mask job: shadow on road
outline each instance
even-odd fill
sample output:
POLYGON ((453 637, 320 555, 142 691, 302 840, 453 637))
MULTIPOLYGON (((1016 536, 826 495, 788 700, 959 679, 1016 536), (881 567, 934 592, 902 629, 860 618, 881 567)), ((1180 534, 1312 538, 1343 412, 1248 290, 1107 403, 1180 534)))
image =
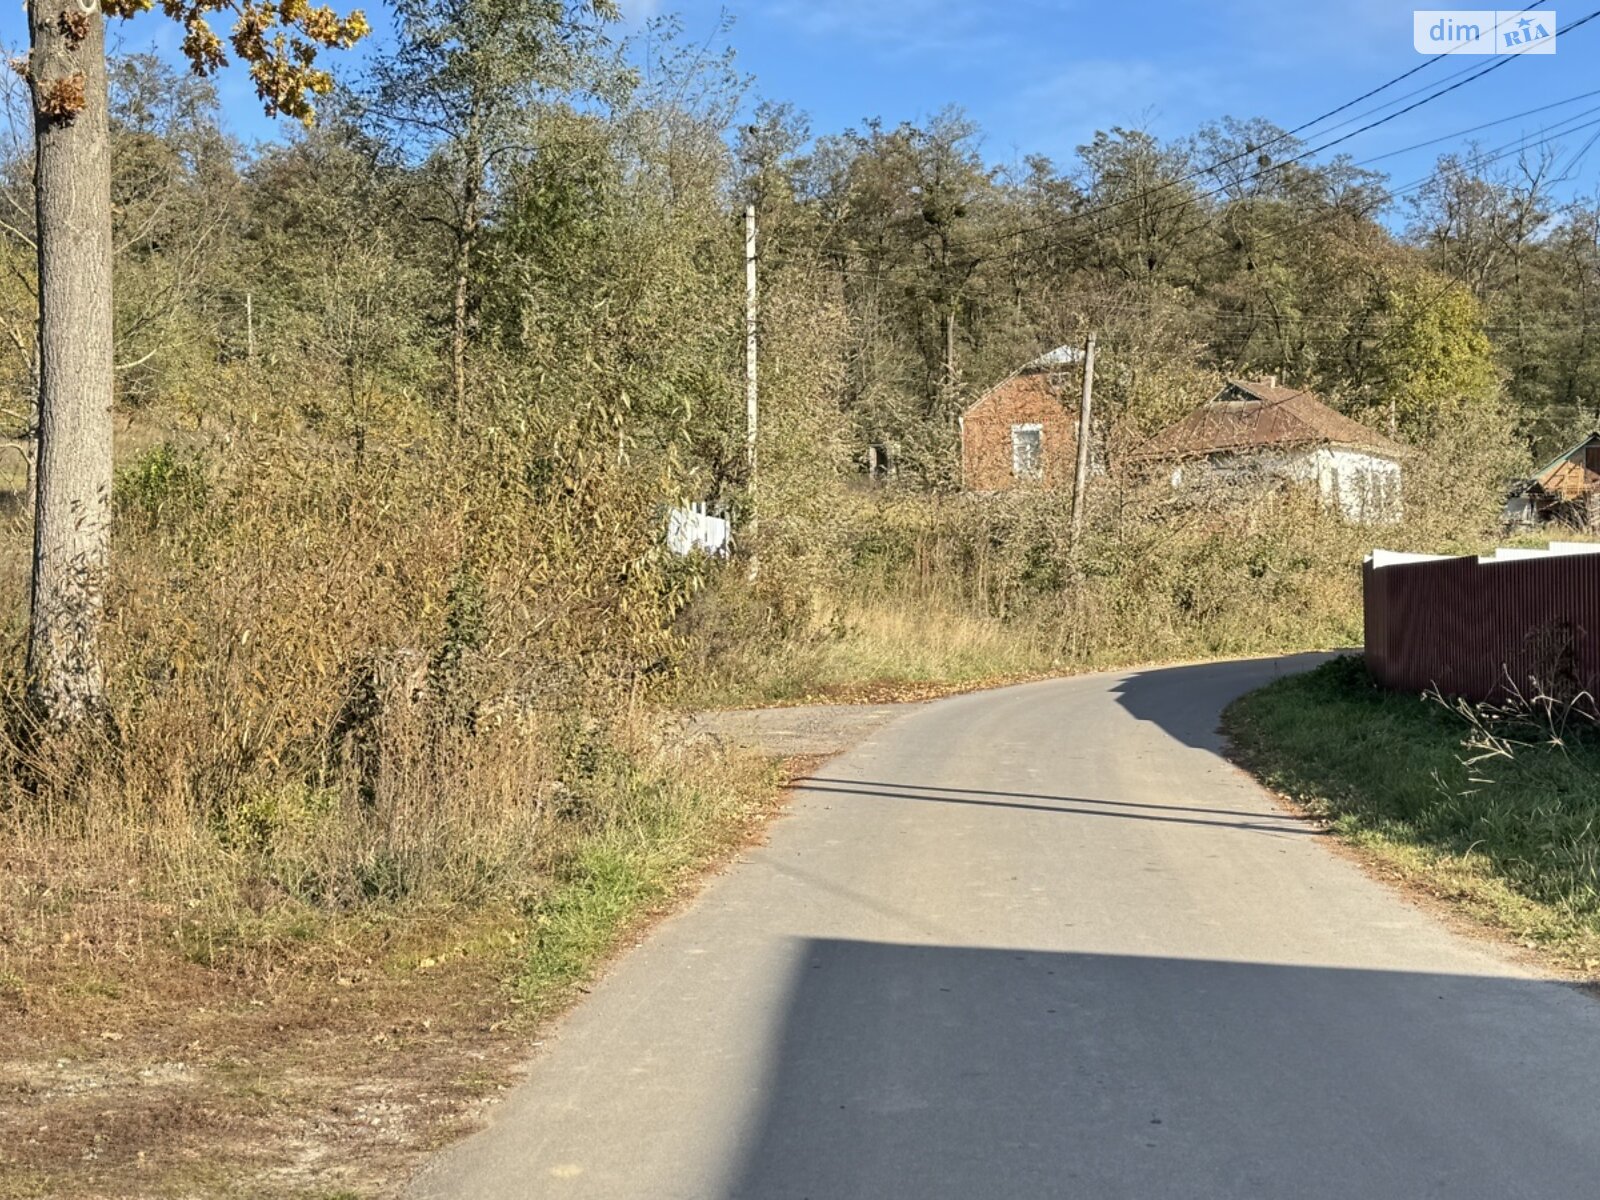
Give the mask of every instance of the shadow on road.
POLYGON ((1324 831, 1301 818, 1286 813, 1280 816, 1258 811, 1207 808, 1161 803, 1142 803, 1035 794, 816 777, 795 780, 795 789, 807 793, 1040 812, 1228 828, 1249 831, 1319 835, 1324 831), (1203 814, 1207 816, 1186 816, 1170 814, 1203 814), (1206 817, 1232 818, 1217 821, 1206 817))
POLYGON ((1600 1165, 1591 1089, 1600 1061, 1596 1038, 1572 1040, 1574 1029, 1600 1034, 1583 998, 1557 985, 1501 978, 808 939, 796 942, 787 1011, 773 1051, 759 1116, 747 1137, 725 1200, 1002 1200, 1129 1197, 1473 1198, 1591 1194, 1600 1165))
POLYGON ((1282 677, 1312 669, 1336 655, 1328 653, 1312 652, 1275 658, 1232 661, 1152 669, 1137 672, 1120 681, 1112 691, 1123 708, 1138 719, 1151 722, 1185 745, 1215 752, 1221 750, 1224 740, 1218 729, 1218 712, 1231 700, 1282 677))

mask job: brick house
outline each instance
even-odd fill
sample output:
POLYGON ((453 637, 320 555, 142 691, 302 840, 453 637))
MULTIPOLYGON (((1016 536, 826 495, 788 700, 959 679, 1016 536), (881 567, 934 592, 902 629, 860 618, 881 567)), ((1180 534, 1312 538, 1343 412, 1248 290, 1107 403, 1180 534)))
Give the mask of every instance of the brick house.
POLYGON ((1070 487, 1075 469, 1077 412, 1063 403, 1063 391, 1070 388, 1083 352, 1075 347, 1061 347, 1037 358, 984 393, 960 417, 963 486, 970 491, 992 492, 1024 487, 1070 487))

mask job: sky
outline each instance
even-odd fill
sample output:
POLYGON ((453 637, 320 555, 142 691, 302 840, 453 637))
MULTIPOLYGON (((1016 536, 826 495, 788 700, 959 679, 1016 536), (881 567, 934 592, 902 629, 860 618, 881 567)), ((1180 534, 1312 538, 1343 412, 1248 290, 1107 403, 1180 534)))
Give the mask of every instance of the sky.
MULTIPOLYGON (((835 132, 875 116, 890 124, 923 118, 953 103, 984 128, 983 153, 995 165, 1011 164, 1037 152, 1068 166, 1075 147, 1110 126, 1141 127, 1163 137, 1183 136, 1211 118, 1264 116, 1287 129, 1316 116, 1427 60, 1413 46, 1413 6, 1378 0, 1306 6, 1289 0, 1124 0, 1119 4, 1030 0, 623 0, 625 27, 636 29, 651 16, 678 13, 690 39, 705 40, 726 12, 740 68, 755 78, 753 97, 789 101, 808 114, 815 133, 835 132)), ((1505 61, 1502 68, 1338 147, 1361 161, 1437 137, 1446 141, 1373 162, 1399 186, 1426 175, 1436 155, 1476 137, 1488 148, 1543 135, 1555 124, 1600 121, 1600 94, 1462 136, 1460 131, 1600 89, 1599 19, 1559 37, 1555 55, 1448 58, 1330 121, 1329 125, 1471 65, 1505 61)), ((242 72, 234 68, 218 81, 232 126, 246 140, 283 136, 288 130, 262 116, 242 72)), ((1600 123, 1561 136, 1565 194, 1592 194, 1600 184, 1600 143, 1580 155, 1600 123)), ((157 13, 119 24, 118 41, 124 49, 153 49, 175 60, 178 28, 157 13)), ((20 2, 14 0, 0 15, 0 37, 13 49, 26 41, 20 2)), ((380 5, 366 10, 381 40, 389 24, 380 5)), ((1590 10, 1555 9, 1563 27, 1590 10)), ((1364 121, 1327 134, 1349 133, 1364 121)))

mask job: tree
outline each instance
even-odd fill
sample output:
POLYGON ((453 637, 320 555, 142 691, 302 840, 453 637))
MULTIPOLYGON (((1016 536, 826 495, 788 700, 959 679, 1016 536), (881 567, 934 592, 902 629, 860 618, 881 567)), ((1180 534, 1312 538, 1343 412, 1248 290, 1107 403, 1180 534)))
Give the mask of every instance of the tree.
POLYGON ((151 54, 111 58, 109 91, 115 257, 113 269, 118 404, 131 407, 194 394, 221 348, 203 314, 211 299, 229 291, 238 274, 236 232, 245 225, 239 146, 222 129, 220 103, 213 83, 168 66, 151 54))
POLYGON ((352 464, 360 470, 369 441, 409 441, 425 424, 420 398, 435 372, 435 345, 425 332, 426 298, 437 283, 422 270, 413 229, 402 221, 393 197, 400 185, 356 124, 338 113, 326 114, 318 126, 286 144, 263 151, 249 174, 248 232, 233 263, 253 290, 251 343, 234 347, 250 355, 259 344, 275 394, 292 398, 295 409, 325 437, 348 442, 352 464))
POLYGON ((1489 340, 1483 328, 1483 309, 1471 292, 1456 280, 1413 268, 1388 271, 1375 290, 1375 300, 1384 334, 1369 354, 1370 401, 1379 414, 1386 415, 1391 433, 1403 433, 1415 441, 1427 441, 1448 426, 1459 425, 1498 401, 1498 380, 1489 340))
MULTIPOLYGON (((111 159, 105 17, 127 17, 152 8, 155 0, 35 0, 29 6, 30 53, 22 67, 30 85, 34 111, 36 235, 40 302, 38 460, 27 675, 31 698, 44 717, 55 724, 75 724, 102 707, 103 684, 98 655, 102 581, 108 558, 112 467, 113 332, 111 159)), ((185 26, 182 49, 196 73, 210 74, 227 62, 227 50, 207 16, 225 9, 238 14, 231 35, 232 51, 248 68, 268 115, 282 113, 309 122, 314 118, 314 98, 332 89, 331 76, 314 66, 319 49, 352 46, 368 29, 359 10, 346 19, 306 1, 163 0, 163 12, 185 26)))
POLYGON ((1093 244, 1092 261, 1105 272, 1137 283, 1171 282, 1187 278, 1188 257, 1197 231, 1204 227, 1204 204, 1189 180, 1193 163, 1181 146, 1164 146, 1146 131, 1114 127, 1108 132, 1098 130, 1091 142, 1076 148, 1083 174, 1084 196, 1094 216, 1088 231, 1093 244))
POLYGON ((474 261, 494 214, 498 186, 518 159, 530 155, 535 102, 550 92, 575 90, 604 98, 626 89, 630 76, 623 69, 605 70, 598 55, 606 47, 605 26, 618 16, 614 0, 396 0, 396 49, 373 68, 372 119, 415 161, 432 169, 416 176, 428 185, 425 196, 441 209, 425 214, 449 234, 451 266, 451 389, 455 422, 464 420, 467 395, 467 355, 472 310, 474 261))

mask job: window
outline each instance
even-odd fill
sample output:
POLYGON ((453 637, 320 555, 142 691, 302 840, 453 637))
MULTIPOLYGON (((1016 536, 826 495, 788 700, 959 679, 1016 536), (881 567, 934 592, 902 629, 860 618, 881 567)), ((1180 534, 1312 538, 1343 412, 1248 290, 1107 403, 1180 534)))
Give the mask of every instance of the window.
POLYGON ((1036 479, 1041 477, 1043 465, 1042 436, 1042 426, 1035 424, 1011 426, 1013 473, 1018 478, 1036 479))

